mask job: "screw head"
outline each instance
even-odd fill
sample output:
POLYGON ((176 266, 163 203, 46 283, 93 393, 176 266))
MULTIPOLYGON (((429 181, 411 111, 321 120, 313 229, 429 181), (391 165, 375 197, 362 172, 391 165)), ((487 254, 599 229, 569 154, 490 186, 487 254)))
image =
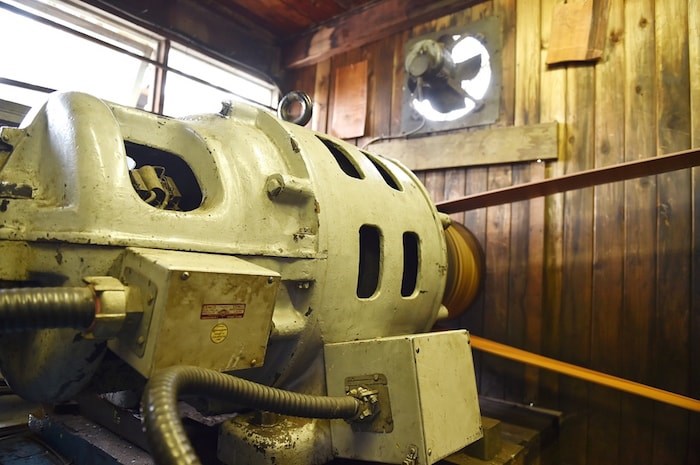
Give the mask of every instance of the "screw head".
POLYGON ((190 275, 191 274, 187 271, 181 272, 180 279, 184 281, 185 280, 189 279, 190 275))

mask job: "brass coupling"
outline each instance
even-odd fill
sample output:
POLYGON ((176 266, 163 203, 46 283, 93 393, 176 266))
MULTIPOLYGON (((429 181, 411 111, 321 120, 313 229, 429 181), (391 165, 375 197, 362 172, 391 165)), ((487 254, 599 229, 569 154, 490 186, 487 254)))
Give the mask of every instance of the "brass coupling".
POLYGON ((95 317, 92 325, 83 332, 83 336, 88 339, 106 339, 116 336, 127 326, 136 322, 141 318, 143 311, 140 292, 138 288, 123 285, 117 278, 106 276, 90 276, 83 279, 93 291, 95 295, 95 317))

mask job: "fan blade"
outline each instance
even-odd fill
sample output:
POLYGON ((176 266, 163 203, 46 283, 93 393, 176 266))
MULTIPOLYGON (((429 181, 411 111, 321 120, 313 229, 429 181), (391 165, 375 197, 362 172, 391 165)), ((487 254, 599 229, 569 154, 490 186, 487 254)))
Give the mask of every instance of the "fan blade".
POLYGON ((700 166, 700 147, 690 150, 594 169, 568 175, 507 187, 437 203, 436 206, 439 211, 449 214, 524 200, 597 185, 648 176, 698 166, 700 166))
POLYGON ((455 71, 454 73, 455 79, 459 81, 464 80, 470 80, 476 77, 481 69, 482 63, 482 58, 480 54, 472 57, 461 63, 455 64, 455 71))

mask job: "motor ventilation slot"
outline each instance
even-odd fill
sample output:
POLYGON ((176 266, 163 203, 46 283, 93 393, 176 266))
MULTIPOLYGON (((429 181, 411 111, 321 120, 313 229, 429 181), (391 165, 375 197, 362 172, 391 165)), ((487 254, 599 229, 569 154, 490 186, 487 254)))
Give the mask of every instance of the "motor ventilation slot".
POLYGON ((358 179, 364 179, 364 175, 356 165, 351 156, 339 145, 327 139, 317 136, 317 137, 327 148, 333 156, 341 169, 348 176, 358 179))
POLYGON ((401 295, 404 297, 411 297, 415 292, 417 284, 420 260, 420 240, 418 235, 413 232, 405 232, 403 235, 403 269, 401 289, 401 295))
POLYGON ((128 141, 125 141, 126 154, 135 164, 129 172, 132 185, 139 196, 143 201, 156 208, 177 211, 191 211, 197 209, 203 201, 202 191, 193 172, 187 163, 177 155, 155 148, 128 141))
POLYGON ((392 173, 388 170, 384 164, 374 156, 369 153, 363 151, 362 153, 366 156, 375 167, 378 171, 384 180, 387 185, 393 189, 398 191, 402 191, 403 189, 401 185, 395 178, 392 173))
POLYGON ((369 298, 375 294, 378 288, 380 279, 381 263, 381 242, 382 238, 380 230, 376 226, 368 225, 363 225, 359 231, 359 264, 358 268, 357 297, 362 298, 369 298))

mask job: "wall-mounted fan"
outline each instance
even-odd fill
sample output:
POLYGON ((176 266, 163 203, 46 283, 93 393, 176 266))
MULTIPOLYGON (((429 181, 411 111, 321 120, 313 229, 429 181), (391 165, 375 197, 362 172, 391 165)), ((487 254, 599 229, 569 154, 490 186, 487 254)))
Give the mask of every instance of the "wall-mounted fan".
POLYGON ((407 78, 404 90, 404 109, 402 129, 406 132, 417 126, 416 120, 425 119, 425 126, 421 133, 493 123, 498 117, 498 106, 500 95, 500 24, 497 18, 488 18, 464 27, 434 32, 410 41, 405 48, 405 69, 407 78))

